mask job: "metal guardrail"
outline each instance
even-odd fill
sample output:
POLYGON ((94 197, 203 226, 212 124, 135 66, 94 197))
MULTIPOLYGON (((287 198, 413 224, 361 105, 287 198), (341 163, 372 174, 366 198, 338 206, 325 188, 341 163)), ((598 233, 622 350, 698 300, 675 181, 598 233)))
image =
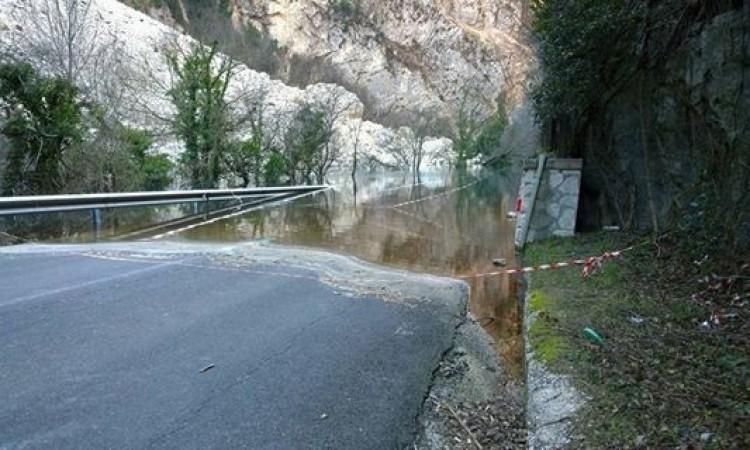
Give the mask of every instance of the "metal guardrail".
MULTIPOLYGON (((291 187, 270 187, 262 188, 171 191, 137 192, 102 194, 81 194, 34 196, 0 197, 0 216, 12 216, 90 210, 94 235, 98 238, 102 228, 102 209, 193 203, 193 216, 179 219, 179 222, 189 221, 199 214, 206 216, 211 214, 210 201, 239 201, 231 208, 244 208, 272 202, 328 189, 328 186, 293 186, 291 187)), ((226 209, 214 212, 222 212, 226 209)))
POLYGON ((269 197, 277 198, 327 189, 327 186, 294 186, 290 187, 278 187, 235 189, 221 189, 177 191, 137 192, 102 194, 81 194, 34 196, 0 197, 0 215, 17 215, 85 210, 95 210, 115 208, 187 203, 204 203, 215 201, 256 198, 261 199, 269 197))

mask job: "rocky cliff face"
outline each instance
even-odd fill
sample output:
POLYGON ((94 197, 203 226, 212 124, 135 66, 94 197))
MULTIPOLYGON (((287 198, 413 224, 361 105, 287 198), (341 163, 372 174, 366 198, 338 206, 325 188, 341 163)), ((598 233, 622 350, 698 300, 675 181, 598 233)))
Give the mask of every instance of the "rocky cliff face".
MULTIPOLYGON (((162 137, 158 150, 176 156, 182 151, 182 144, 169 134, 159 118, 171 116, 174 108, 166 94, 170 84, 170 75, 165 56, 167 52, 179 49, 187 50, 196 40, 173 28, 114 0, 97 0, 92 2, 86 25, 96 30, 97 39, 106 40, 116 51, 115 58, 104 67, 100 64, 92 64, 82 68, 84 78, 89 79, 106 74, 112 82, 109 90, 93 100, 102 103, 116 99, 118 112, 125 123, 154 131, 162 137)), ((397 130, 363 120, 364 105, 356 96, 339 85, 322 83, 310 84, 301 89, 271 78, 268 74, 255 71, 244 65, 237 65, 227 92, 238 116, 246 115, 247 109, 256 107, 244 100, 262 98, 264 122, 280 135, 294 115, 303 105, 332 105, 334 101, 338 110, 334 138, 336 151, 340 152, 339 165, 349 166, 356 148, 360 167, 370 165, 402 168, 401 154, 408 145, 408 130, 397 130)), ((0 2, 0 55, 10 55, 30 61, 44 71, 46 62, 29 54, 30 37, 37 33, 29 23, 29 14, 38 14, 47 4, 40 0, 19 0, 10 2, 0 2)), ((442 164, 449 155, 451 142, 443 138, 426 139, 424 161, 426 166, 442 164)), ((151 12, 172 17, 165 9, 155 9, 151 12)))
POLYGON ((508 92, 511 101, 518 101, 523 93, 522 88, 533 65, 533 54, 524 30, 524 2, 516 0, 446 0, 431 2, 416 0, 369 0, 355 1, 303 0, 235 0, 234 16, 236 21, 249 21, 257 27, 262 28, 292 55, 315 62, 305 74, 282 73, 286 78, 309 76, 308 81, 316 81, 315 76, 326 77, 325 69, 331 70, 344 82, 355 87, 366 96, 381 113, 390 109, 433 108, 455 110, 466 90, 470 91, 489 108, 502 91, 508 92))
MULTIPOLYGON (((534 50, 528 32, 529 0, 231 0, 220 1, 176 0, 167 3, 172 16, 165 14, 165 8, 143 8, 144 0, 126 0, 168 23, 179 23, 194 35, 204 32, 222 39, 215 31, 199 29, 231 26, 236 32, 232 39, 245 41, 248 33, 260 32, 275 43, 273 56, 279 63, 272 65, 254 58, 261 69, 291 85, 302 87, 319 82, 337 83, 357 94, 364 104, 366 118, 392 126, 406 125, 414 115, 435 117, 444 123, 454 120, 463 104, 476 105, 487 114, 495 108, 498 97, 503 96, 512 123, 505 143, 526 154, 537 148, 536 128, 526 101, 526 89, 537 68, 534 50)), ((232 56, 243 58, 250 46, 258 44, 250 40, 232 56)))

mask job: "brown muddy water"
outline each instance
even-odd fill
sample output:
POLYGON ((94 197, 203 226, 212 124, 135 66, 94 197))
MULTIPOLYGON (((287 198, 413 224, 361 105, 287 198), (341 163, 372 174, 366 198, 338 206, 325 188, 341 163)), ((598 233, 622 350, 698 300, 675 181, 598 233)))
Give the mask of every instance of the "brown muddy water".
MULTIPOLYGON (((515 265, 514 236, 514 223, 505 217, 513 202, 516 183, 508 177, 482 175, 461 177, 448 173, 425 174, 415 183, 409 174, 382 174, 357 178, 356 188, 350 177, 343 176, 332 180, 333 190, 276 207, 257 211, 190 230, 179 235, 181 239, 229 242, 266 239, 276 243, 321 248, 353 256, 375 263, 413 271, 448 276, 469 275, 497 270, 491 261, 499 257, 506 258, 509 265, 515 265)), ((515 277, 465 278, 471 288, 470 309, 472 314, 493 338, 500 354, 512 373, 520 376, 522 365, 521 316, 517 300, 515 277)))
MULTIPOLYGON (((381 173, 357 177, 356 185, 349 175, 330 179, 333 189, 284 204, 255 211, 184 231, 168 239, 210 242, 243 242, 251 240, 268 240, 280 244, 320 248, 357 257, 373 263, 419 272, 445 276, 464 276, 496 270, 492 263, 494 258, 506 258, 508 265, 515 265, 514 223, 506 218, 507 209, 512 207, 517 179, 497 174, 457 175, 446 172, 424 174, 417 182, 409 174, 381 173)), ((45 241, 82 242, 123 238, 136 239, 145 235, 130 235, 132 231, 190 214, 190 207, 173 206, 104 212, 105 226, 98 238, 91 233, 90 214, 79 213, 54 216, 43 221, 48 226, 39 228, 39 221, 9 223, 0 221, 0 229, 22 237, 45 241)), ((499 353, 512 374, 520 376, 522 369, 521 311, 518 304, 516 279, 510 276, 463 279, 471 286, 470 312, 494 340, 499 353)))

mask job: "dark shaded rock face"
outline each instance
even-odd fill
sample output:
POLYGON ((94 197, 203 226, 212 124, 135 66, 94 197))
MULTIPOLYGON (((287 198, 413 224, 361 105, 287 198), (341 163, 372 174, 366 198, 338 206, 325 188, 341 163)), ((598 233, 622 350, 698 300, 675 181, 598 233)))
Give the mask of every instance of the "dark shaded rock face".
POLYGON ((597 229, 604 225, 620 225, 637 229, 653 228, 654 216, 662 227, 672 217, 677 206, 683 207, 695 202, 694 187, 698 181, 721 181, 720 197, 725 197, 727 204, 740 209, 748 182, 740 167, 726 167, 726 174, 722 177, 720 168, 713 167, 717 161, 727 161, 736 154, 748 161, 750 94, 750 71, 748 67, 750 55, 750 30, 747 18, 741 10, 720 14, 693 32, 685 45, 668 57, 660 73, 650 74, 644 81, 637 77, 612 100, 588 135, 582 138, 581 153, 585 160, 578 225, 582 229, 597 229))

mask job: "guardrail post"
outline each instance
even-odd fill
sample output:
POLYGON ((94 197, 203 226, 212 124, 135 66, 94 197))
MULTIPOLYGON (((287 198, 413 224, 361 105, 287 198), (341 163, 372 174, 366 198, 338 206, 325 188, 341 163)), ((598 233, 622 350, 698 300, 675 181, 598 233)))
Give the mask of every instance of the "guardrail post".
POLYGON ((91 210, 92 218, 92 225, 94 234, 96 238, 100 238, 99 237, 101 233, 102 223, 102 218, 101 209, 97 208, 91 210))
POLYGON ((207 194, 203 194, 204 206, 204 215, 207 217, 210 211, 209 203, 209 199, 207 194))
POLYGON ((193 213, 194 215, 198 215, 200 210, 198 202, 193 202, 193 213))

